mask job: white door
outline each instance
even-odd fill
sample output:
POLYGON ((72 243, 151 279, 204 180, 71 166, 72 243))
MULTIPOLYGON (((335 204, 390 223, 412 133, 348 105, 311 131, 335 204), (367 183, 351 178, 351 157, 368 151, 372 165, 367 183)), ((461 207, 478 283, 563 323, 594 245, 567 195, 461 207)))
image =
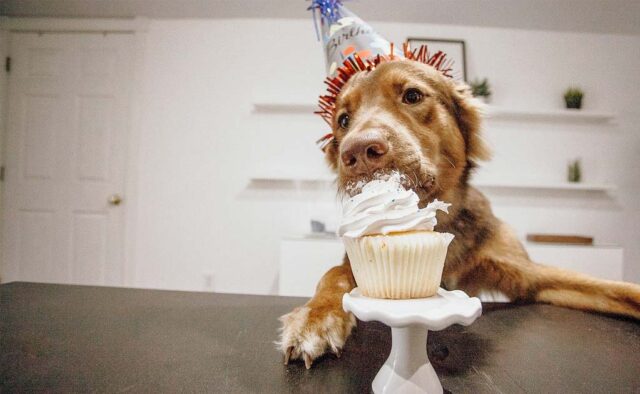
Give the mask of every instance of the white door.
POLYGON ((128 122, 129 90, 131 84, 133 36, 129 34, 54 33, 13 33, 10 39, 11 69, 9 75, 3 214, 2 282, 17 281, 118 285, 122 285, 124 273, 123 259, 124 206, 127 202, 124 192, 125 152, 128 122))

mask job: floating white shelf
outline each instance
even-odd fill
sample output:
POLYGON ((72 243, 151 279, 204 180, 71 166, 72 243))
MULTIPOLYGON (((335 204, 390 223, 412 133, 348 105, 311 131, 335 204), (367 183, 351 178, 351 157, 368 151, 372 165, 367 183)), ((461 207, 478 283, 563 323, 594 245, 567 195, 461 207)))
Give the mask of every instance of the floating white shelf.
POLYGON ((611 184, 583 183, 571 183, 567 182, 547 183, 518 183, 496 182, 477 181, 472 183, 475 187, 489 189, 489 188, 516 189, 546 190, 555 191, 573 191, 596 192, 612 192, 618 189, 616 186, 611 184))
POLYGON ((270 114, 311 114, 318 109, 317 105, 309 104, 281 103, 279 104, 273 103, 253 103, 253 113, 270 114))
MULTIPOLYGON (((616 116, 612 113, 604 113, 581 110, 571 110, 567 109, 551 110, 535 110, 517 109, 488 105, 486 108, 486 114, 488 119, 503 120, 521 120, 555 122, 605 123, 614 120, 616 116)), ((253 112, 263 114, 313 114, 317 109, 316 104, 276 103, 254 103, 253 112)))
POLYGON ((555 110, 535 110, 517 109, 492 106, 487 106, 486 113, 488 119, 523 120, 554 122, 570 122, 593 123, 604 123, 609 122, 615 119, 615 114, 609 113, 603 113, 580 110, 565 109, 555 110))
POLYGON ((259 175, 251 177, 251 182, 282 183, 300 183, 304 182, 309 183, 332 183, 336 180, 334 178, 326 177, 309 177, 299 176, 273 175, 275 176, 267 175, 259 175))
MULTIPOLYGON (((477 182, 472 182, 472 185, 482 189, 509 189, 532 190, 561 191, 591 192, 606 193, 617 191, 617 186, 610 184, 586 183, 570 183, 566 182, 562 183, 516 183, 479 181, 477 182)), ((335 178, 327 177, 310 177, 278 175, 258 175, 251 178, 252 181, 257 182, 284 183, 323 183, 332 184, 335 178)))

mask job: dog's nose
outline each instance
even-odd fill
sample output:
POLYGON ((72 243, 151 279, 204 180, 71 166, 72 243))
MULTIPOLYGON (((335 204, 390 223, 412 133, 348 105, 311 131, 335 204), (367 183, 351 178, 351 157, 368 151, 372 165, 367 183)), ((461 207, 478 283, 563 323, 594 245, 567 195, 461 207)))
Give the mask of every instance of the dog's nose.
POLYGON ((370 131, 356 136, 352 136, 346 139, 341 147, 341 159, 345 169, 353 175, 368 174, 372 173, 376 170, 384 167, 388 160, 389 145, 386 139, 378 131, 370 131))

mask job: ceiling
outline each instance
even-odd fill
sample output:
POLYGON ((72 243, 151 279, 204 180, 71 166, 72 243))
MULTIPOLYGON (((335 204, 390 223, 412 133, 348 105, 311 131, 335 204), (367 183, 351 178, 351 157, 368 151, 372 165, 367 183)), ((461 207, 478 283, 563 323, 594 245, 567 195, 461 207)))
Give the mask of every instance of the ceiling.
MULTIPOLYGON (((367 20, 376 21, 426 23, 547 30, 622 34, 640 35, 640 0, 395 0, 391 1, 371 0, 346 1, 349 8, 367 20)), ((144 16, 154 18, 311 18, 306 10, 308 2, 300 0, 80 0, 0 0, 0 15, 20 17, 127 17, 144 16)))

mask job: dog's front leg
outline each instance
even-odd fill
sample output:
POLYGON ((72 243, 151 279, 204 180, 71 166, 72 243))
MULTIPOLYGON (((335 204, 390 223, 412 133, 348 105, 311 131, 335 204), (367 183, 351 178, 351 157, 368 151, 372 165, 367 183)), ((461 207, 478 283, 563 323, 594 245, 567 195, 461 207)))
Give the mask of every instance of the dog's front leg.
POLYGON ((312 299, 305 304, 280 318, 283 324, 280 342, 277 344, 284 354, 284 361, 286 365, 292 359, 303 359, 308 370, 314 361, 329 350, 339 357, 346 340, 356 323, 356 319, 352 314, 344 312, 342 305, 342 298, 344 294, 352 290, 355 286, 355 281, 346 255, 343 265, 334 267, 325 274, 317 285, 315 294, 312 299))

